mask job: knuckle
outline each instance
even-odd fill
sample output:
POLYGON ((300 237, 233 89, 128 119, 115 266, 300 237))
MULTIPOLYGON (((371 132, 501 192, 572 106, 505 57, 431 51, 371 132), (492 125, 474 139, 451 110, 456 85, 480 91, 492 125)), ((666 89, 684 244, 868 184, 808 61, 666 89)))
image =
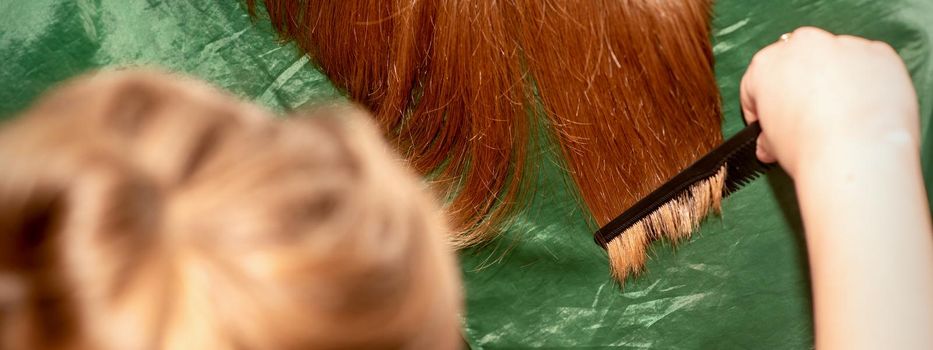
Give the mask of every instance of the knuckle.
POLYGON ((752 58, 750 65, 750 67, 754 67, 759 66, 765 64, 769 59, 772 54, 772 46, 769 46, 757 52, 752 58))
POLYGON ((864 43, 867 41, 864 39, 859 37, 848 35, 839 35, 836 37, 839 41, 843 42, 858 43, 864 43))
POLYGON ((883 53, 896 54, 896 51, 892 46, 885 42, 881 41, 871 41, 871 46, 875 49, 883 53))
POLYGON ((830 33, 822 29, 816 27, 808 26, 804 26, 796 29, 792 34, 795 39, 805 39, 822 38, 826 38, 830 37, 830 33))

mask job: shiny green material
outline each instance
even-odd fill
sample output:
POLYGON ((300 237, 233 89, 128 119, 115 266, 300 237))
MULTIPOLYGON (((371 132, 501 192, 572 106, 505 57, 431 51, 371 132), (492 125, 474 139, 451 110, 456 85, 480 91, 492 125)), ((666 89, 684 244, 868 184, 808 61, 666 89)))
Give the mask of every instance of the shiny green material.
POLYGON ((119 66, 145 66, 186 73, 204 79, 244 97, 278 109, 297 107, 308 100, 338 96, 330 83, 290 46, 280 46, 266 22, 251 22, 244 5, 235 0, 217 1, 69 0, 0 0, 0 87, 0 115, 6 116, 28 105, 39 94, 53 84, 94 69, 119 66))
MULTIPOLYGON (((623 291, 609 279, 605 253, 593 242, 560 168, 550 161, 541 166, 543 175, 531 210, 517 220, 504 237, 483 248, 464 252, 462 262, 468 295, 464 335, 475 349, 539 347, 594 348, 722 349, 735 348, 796 349, 813 347, 805 248, 790 181, 778 172, 758 181, 724 201, 724 218, 709 220, 690 242, 673 249, 665 243, 656 244, 645 274, 627 283, 623 291)), ((311 100, 340 96, 325 78, 297 54, 293 46, 280 47, 266 22, 252 23, 240 0, 169 1, 115 0, 0 0, 0 116, 8 117, 31 103, 43 90, 67 78, 101 67, 147 65, 191 74, 277 110, 293 109, 311 100)), ((742 128, 737 99, 738 82, 754 52, 800 25, 817 25, 833 31, 883 40, 896 47, 909 66, 922 103, 924 155, 933 150, 928 119, 933 116, 933 0, 760 1, 722 0, 716 4, 714 48, 725 113, 724 133, 728 136, 742 128)), ((924 156, 926 174, 933 174, 933 157, 924 156)))

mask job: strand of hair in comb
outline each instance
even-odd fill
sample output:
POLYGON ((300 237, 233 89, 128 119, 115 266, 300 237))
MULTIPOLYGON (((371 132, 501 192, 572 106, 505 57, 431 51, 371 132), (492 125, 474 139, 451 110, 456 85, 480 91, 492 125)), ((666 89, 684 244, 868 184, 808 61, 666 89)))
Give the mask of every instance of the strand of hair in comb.
POLYGON ((756 154, 756 140, 761 131, 758 123, 753 123, 685 169, 597 231, 594 235, 595 242, 608 251, 611 274, 613 278, 621 284, 629 275, 640 273, 644 267, 650 242, 665 237, 675 243, 688 239, 710 213, 721 211, 721 200, 753 180, 772 167, 758 161, 756 154))
POLYGON ((674 177, 597 231, 594 238, 597 244, 605 248, 610 241, 618 237, 629 228, 659 209, 665 204, 684 195, 689 188, 698 182, 715 176, 725 168, 725 177, 722 195, 724 197, 736 191, 770 169, 773 165, 761 163, 756 156, 756 140, 761 131, 758 122, 753 122, 745 128, 674 177))

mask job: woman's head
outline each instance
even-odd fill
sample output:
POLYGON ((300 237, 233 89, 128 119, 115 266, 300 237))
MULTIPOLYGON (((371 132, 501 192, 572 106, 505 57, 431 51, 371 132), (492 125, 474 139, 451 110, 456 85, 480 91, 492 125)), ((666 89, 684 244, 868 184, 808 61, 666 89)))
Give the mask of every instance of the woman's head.
POLYGON ((259 109, 186 79, 145 72, 109 72, 82 79, 56 91, 0 131, 0 311, 2 348, 186 349, 191 348, 456 348, 460 290, 453 257, 444 244, 446 229, 432 200, 421 189, 417 179, 395 161, 356 109, 336 106, 321 107, 305 116, 275 120, 259 109))

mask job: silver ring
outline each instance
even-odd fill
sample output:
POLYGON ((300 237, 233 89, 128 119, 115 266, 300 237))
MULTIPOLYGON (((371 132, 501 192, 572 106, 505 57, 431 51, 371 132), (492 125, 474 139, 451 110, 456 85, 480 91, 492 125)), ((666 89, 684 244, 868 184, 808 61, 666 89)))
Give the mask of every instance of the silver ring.
POLYGON ((787 42, 789 41, 791 37, 791 33, 785 33, 780 36, 780 40, 783 42, 787 42))

